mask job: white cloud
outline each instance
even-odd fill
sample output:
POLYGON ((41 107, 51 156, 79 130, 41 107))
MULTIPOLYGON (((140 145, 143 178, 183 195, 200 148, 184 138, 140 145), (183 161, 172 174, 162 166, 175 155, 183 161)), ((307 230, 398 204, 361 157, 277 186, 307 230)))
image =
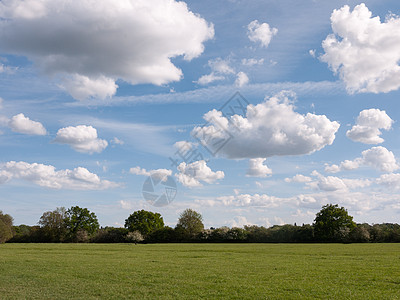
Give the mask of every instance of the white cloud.
POLYGON ((122 209, 127 210, 132 210, 134 208, 134 204, 133 206, 132 202, 123 200, 120 200, 119 202, 119 206, 120 205, 122 209))
POLYGON ((213 72, 215 72, 221 74, 234 74, 235 72, 231 66, 229 60, 224 60, 220 58, 216 58, 218 59, 210 60, 209 60, 208 64, 213 72))
POLYGON ((138 166, 135 167, 131 168, 130 167, 129 173, 136 175, 147 176, 155 175, 156 176, 162 179, 166 178, 167 176, 171 176, 172 174, 172 170, 164 169, 159 169, 151 170, 147 171, 147 170, 138 166))
POLYGON ((111 143, 118 145, 124 145, 124 141, 119 139, 116 137, 114 137, 111 141, 111 143))
POLYGON ((241 87, 249 83, 249 79, 247 75, 245 74, 247 73, 242 72, 238 72, 237 75, 237 79, 236 77, 235 84, 236 86, 241 87))
POLYGON ((264 158, 256 158, 254 159, 250 159, 249 162, 249 167, 247 171, 246 176, 251 177, 266 177, 272 174, 272 170, 266 165, 264 165, 264 163, 266 159, 264 158))
POLYGON ((1 63, 0 64, 0 73, 4 73, 8 74, 7 73, 11 74, 15 72, 18 68, 14 67, 7 66, 1 63))
POLYGON ((63 80, 63 84, 60 86, 63 88, 74 98, 81 101, 90 98, 97 98, 104 99, 113 96, 116 92, 118 85, 115 84, 115 80, 104 76, 103 75, 98 78, 90 78, 86 76, 76 74, 72 76, 63 80))
POLYGON ((195 143, 190 142, 186 141, 179 141, 174 144, 174 148, 178 149, 179 150, 190 150, 196 148, 198 145, 195 143))
POLYGON ((211 83, 215 81, 225 80, 225 77, 220 75, 216 75, 215 73, 209 73, 211 74, 207 74, 200 77, 196 82, 197 83, 201 85, 206 85, 211 83))
POLYGON ((120 185, 116 183, 106 180, 101 180, 96 174, 89 172, 86 168, 78 167, 72 170, 67 169, 56 171, 54 166, 35 163, 19 162, 11 161, 4 164, 0 165, 0 181, 4 182, 13 179, 13 178, 26 180, 34 183, 40 186, 55 189, 91 190, 99 190, 117 187, 120 185))
POLYGON ((314 49, 310 49, 309 52, 309 53, 314 59, 316 56, 316 50, 314 49))
POLYGON ((79 125, 75 127, 71 126, 59 129, 56 137, 54 141, 61 144, 67 144, 75 150, 79 152, 88 153, 92 154, 92 153, 96 152, 100 153, 108 146, 108 142, 105 140, 99 139, 97 135, 97 131, 94 127, 90 126, 83 125, 79 125))
POLYGON ((363 159, 361 158, 356 158, 356 159, 352 161, 350 160, 346 160, 340 163, 340 165, 332 164, 334 165, 326 165, 325 168, 325 172, 331 173, 335 173, 339 172, 343 170, 351 170, 358 169, 363 163, 363 159))
POLYGON ((0 109, 4 108, 3 107, 3 101, 4 101, 0 96, 0 109))
POLYGON ((20 114, 13 116, 9 122, 8 121, 8 125, 12 130, 12 131, 25 134, 36 135, 44 135, 48 134, 44 126, 39 122, 30 120, 29 118, 24 116, 24 114, 20 113, 20 114))
POLYGON ((261 59, 257 59, 251 58, 249 59, 242 59, 241 61, 242 65, 247 66, 262 65, 264 63, 264 59, 263 58, 261 59))
POLYGON ((266 194, 256 194, 252 195, 248 194, 240 194, 236 195, 226 196, 217 197, 213 204, 213 205, 224 206, 237 206, 241 207, 256 206, 268 207, 270 208, 279 206, 283 203, 289 201, 289 198, 279 198, 274 196, 270 196, 266 194))
POLYGON ((228 64, 230 64, 229 60, 224 60, 220 58, 216 58, 218 59, 210 60, 209 59, 208 64, 211 69, 212 70, 210 74, 204 75, 199 78, 195 83, 197 83, 201 85, 206 85, 211 83, 215 81, 225 80, 226 79, 226 75, 234 74, 235 72, 231 66, 228 64))
POLYGON ((371 185, 372 183, 372 181, 368 179, 354 179, 342 178, 342 180, 349 189, 355 189, 367 187, 371 185))
POLYGON ((363 151, 362 154, 364 164, 371 166, 383 172, 392 172, 400 168, 398 164, 397 165, 396 159, 393 153, 385 148, 380 146, 374 147, 368 150, 363 151))
POLYGON ((234 219, 228 222, 231 228, 232 227, 239 227, 241 228, 246 225, 251 225, 253 224, 249 222, 246 217, 242 216, 237 216, 233 218, 234 219))
POLYGON ((269 157, 274 156, 310 154, 321 149, 327 145, 332 144, 335 138, 335 134, 340 126, 337 122, 331 121, 324 115, 317 115, 309 113, 303 115, 294 111, 294 106, 289 97, 294 97, 293 93, 283 92, 256 105, 249 105, 245 117, 234 115, 229 120, 223 116, 221 112, 213 110, 204 115, 204 119, 209 122, 209 126, 195 127, 191 135, 197 138, 212 151, 216 151, 224 141, 229 141, 219 150, 218 155, 225 156, 231 159, 269 157))
POLYGON ((303 183, 312 181, 312 178, 307 176, 305 176, 301 174, 297 174, 291 178, 285 178, 285 182, 289 182, 288 183, 292 182, 303 183))
POLYGON ((398 190, 400 189, 400 174, 398 173, 391 173, 389 174, 383 174, 376 180, 378 184, 384 185, 385 186, 391 189, 398 190))
POLYGON ((320 174, 316 171, 312 171, 312 175, 317 177, 316 181, 311 178, 307 177, 307 180, 301 181, 306 184, 306 186, 313 189, 327 192, 342 191, 347 191, 355 189, 364 188, 370 186, 372 183, 372 181, 368 179, 354 179, 342 178, 334 176, 324 176, 320 174))
POLYGON ((338 177, 331 176, 323 177, 325 176, 320 176, 319 181, 318 179, 317 185, 320 190, 327 191, 334 191, 343 189, 347 189, 347 187, 345 183, 338 177))
POLYGON ((116 88, 115 80, 119 78, 132 84, 149 83, 159 85, 182 79, 182 71, 171 62, 171 58, 183 56, 187 61, 197 57, 204 51, 203 43, 214 36, 213 25, 208 23, 198 15, 190 11, 185 2, 169 0, 155 0, 151 1, 139 0, 112 1, 106 0, 72 2, 74 1, 52 0, 31 1, 16 0, 12 1, 3 1, 0 6, 0 52, 26 56, 45 72, 50 75, 58 74, 65 78, 75 77, 74 80, 65 82, 64 87, 76 97, 82 99, 88 96, 105 97, 112 95, 116 88))
POLYGON ((394 153, 381 146, 373 147, 369 149, 362 152, 362 157, 357 158, 352 161, 350 160, 346 160, 339 165, 327 165, 324 170, 329 173, 335 173, 339 172, 343 170, 351 170, 359 168, 361 165, 365 165, 370 166, 382 172, 392 172, 400 168, 397 163, 394 153))
POLYGON ((200 160, 189 164, 183 163, 179 164, 178 169, 179 173, 175 174, 179 182, 188 187, 195 187, 202 186, 201 182, 205 182, 211 184, 218 180, 223 179, 225 175, 223 171, 218 171, 214 172, 209 168, 204 160, 200 160))
POLYGON ((248 30, 247 35, 249 39, 253 42, 260 42, 262 46, 266 48, 269 44, 273 36, 277 34, 278 30, 277 28, 271 28, 269 24, 265 23, 259 23, 258 20, 255 20, 248 24, 247 28, 248 30))
POLYGON ((357 119, 356 125, 353 126, 352 129, 347 131, 346 136, 355 141, 367 144, 377 144, 381 143, 385 140, 380 137, 381 133, 380 129, 388 130, 391 128, 393 121, 385 112, 378 109, 368 109, 360 112, 360 113, 357 119))
POLYGON ((382 23, 379 17, 374 17, 364 3, 356 6, 351 13, 348 4, 337 10, 334 10, 331 16, 331 22, 333 34, 328 35, 322 44, 325 52, 320 58, 323 62, 328 63, 330 67, 335 73, 339 73, 340 77, 346 85, 347 90, 351 93, 358 92, 371 92, 376 93, 397 90, 400 86, 400 65, 399 67, 400 53, 398 50, 400 46, 400 20, 397 16, 391 15, 382 23))
POLYGON ((285 224, 284 220, 282 218, 278 217, 275 216, 274 219, 274 225, 281 225, 281 226, 285 224))

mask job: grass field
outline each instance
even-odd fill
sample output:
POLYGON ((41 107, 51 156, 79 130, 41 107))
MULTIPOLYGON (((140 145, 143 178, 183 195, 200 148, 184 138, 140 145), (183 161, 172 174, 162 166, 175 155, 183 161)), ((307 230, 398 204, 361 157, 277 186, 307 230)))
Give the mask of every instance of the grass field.
POLYGON ((0 248, 0 299, 120 299, 124 298, 145 299, 323 299, 400 299, 400 244, 314 244, 310 245, 298 244, 158 244, 142 245, 120 244, 2 244, 0 248))

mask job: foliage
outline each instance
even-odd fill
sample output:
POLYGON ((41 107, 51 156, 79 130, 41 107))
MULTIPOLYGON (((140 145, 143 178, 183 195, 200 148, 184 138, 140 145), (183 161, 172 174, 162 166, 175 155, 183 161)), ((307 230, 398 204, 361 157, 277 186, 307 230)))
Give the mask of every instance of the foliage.
POLYGON ((4 234, 5 222, 12 225, 12 217, 2 214, 0 230, 2 243, 7 233, 8 243, 31 243, 64 242, 120 243, 125 243, 132 240, 132 234, 127 233, 136 231, 140 232, 146 243, 164 243, 187 242, 210 243, 233 243, 237 242, 256 243, 305 243, 324 242, 363 243, 368 242, 373 243, 400 242, 400 225, 388 223, 370 225, 366 224, 355 224, 344 208, 340 208, 336 205, 327 205, 317 214, 315 223, 311 225, 307 224, 300 226, 288 224, 280 226, 276 225, 268 228, 261 226, 253 225, 242 228, 230 228, 225 226, 218 228, 204 229, 201 215, 190 209, 185 210, 181 215, 176 228, 164 226, 161 214, 143 211, 134 212, 126 221, 127 226, 131 220, 137 221, 142 230, 149 233, 145 236, 137 229, 107 227, 98 229, 97 217, 86 209, 73 207, 67 211, 61 208, 43 213, 39 221, 40 226, 33 226, 23 225, 7 227, 8 231, 4 234), (316 224, 325 215, 331 216, 326 220, 334 220, 333 225, 325 220, 324 225, 330 229, 328 238, 321 237, 320 223, 316 224), (346 222, 339 222, 344 217, 346 222))
POLYGON ((154 231, 160 229, 164 227, 164 223, 163 219, 159 213, 154 213, 149 211, 142 210, 136 211, 128 217, 125 221, 125 227, 131 232, 138 230, 145 237, 154 231))
POLYGON ((41 227, 43 234, 48 242, 61 242, 66 238, 67 230, 65 220, 67 216, 66 214, 66 210, 63 206, 53 211, 48 211, 43 214, 38 222, 41 227))
POLYGON ((343 241, 347 239, 350 231, 356 227, 356 225, 353 221, 353 217, 348 215, 347 211, 344 207, 340 207, 337 205, 328 204, 323 206, 321 210, 317 214, 313 224, 314 228, 315 236, 319 241, 333 242, 334 241, 343 241))
POLYGON ((178 222, 176 226, 176 229, 184 235, 184 237, 188 238, 190 239, 195 237, 196 235, 201 233, 204 228, 203 219, 200 213, 197 212, 191 209, 187 209, 181 213, 178 222))
POLYGON ((144 239, 144 238, 140 232, 141 231, 135 230, 137 231, 130 232, 127 234, 126 239, 129 242, 134 242, 135 244, 143 241, 144 239))
POLYGON ((3 243, 9 240, 13 237, 13 233, 12 229, 13 223, 13 219, 10 215, 6 214, 2 214, 4 213, 1 211, 0 212, 0 243, 3 243))
POLYGON ((244 227, 245 229, 248 233, 248 241, 251 242, 257 242, 255 243, 263 242, 267 242, 267 240, 269 237, 269 233, 268 229, 262 226, 250 225, 245 225, 244 227))
POLYGON ((181 240, 178 236, 177 232, 173 228, 166 226, 162 228, 154 231, 150 233, 150 234, 146 240, 150 242, 157 243, 180 242, 181 240))
POLYGON ((371 236, 370 231, 371 226, 367 224, 358 224, 350 233, 350 240, 354 242, 362 243, 364 242, 368 242, 371 240, 371 236))
POLYGON ((86 241, 90 235, 94 234, 99 228, 99 224, 95 213, 91 212, 86 208, 81 208, 78 206, 74 206, 76 207, 72 207, 66 211, 66 216, 64 220, 67 230, 69 239, 73 241, 86 241), (86 237, 84 232, 86 232, 87 239, 86 237))
POLYGON ((98 243, 122 243, 126 242, 126 235, 128 234, 128 230, 124 228, 105 227, 98 230, 94 236, 92 237, 91 242, 98 243))

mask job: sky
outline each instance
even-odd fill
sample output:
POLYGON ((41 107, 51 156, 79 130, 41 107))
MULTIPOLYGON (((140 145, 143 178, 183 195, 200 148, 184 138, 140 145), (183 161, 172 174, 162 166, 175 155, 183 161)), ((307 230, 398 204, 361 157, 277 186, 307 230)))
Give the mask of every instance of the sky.
POLYGON ((262 226, 311 223, 323 205, 331 203, 345 207, 358 223, 400 222, 400 108, 398 104, 400 93, 400 2, 393 0, 384 1, 260 0, 177 1, 167 0, 81 0, 0 0, 0 210, 13 216, 15 224, 35 225, 44 212, 60 207, 81 206, 95 212, 102 226, 123 226, 126 218, 135 211, 143 209, 160 213, 167 225, 174 227, 183 209, 191 208, 201 213, 206 227, 257 225, 262 226))

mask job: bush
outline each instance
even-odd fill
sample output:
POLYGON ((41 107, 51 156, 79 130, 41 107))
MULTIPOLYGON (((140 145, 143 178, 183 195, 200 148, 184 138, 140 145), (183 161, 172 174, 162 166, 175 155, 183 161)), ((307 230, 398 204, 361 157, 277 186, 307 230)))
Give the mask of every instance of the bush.
POLYGON ((104 227, 106 228, 102 228, 92 237, 91 242, 98 243, 122 243, 126 242, 126 235, 128 234, 128 230, 124 228, 104 227))
POLYGON ((139 243, 143 241, 144 239, 144 238, 140 232, 141 231, 135 230, 137 231, 130 232, 127 234, 126 239, 129 242, 139 243))

